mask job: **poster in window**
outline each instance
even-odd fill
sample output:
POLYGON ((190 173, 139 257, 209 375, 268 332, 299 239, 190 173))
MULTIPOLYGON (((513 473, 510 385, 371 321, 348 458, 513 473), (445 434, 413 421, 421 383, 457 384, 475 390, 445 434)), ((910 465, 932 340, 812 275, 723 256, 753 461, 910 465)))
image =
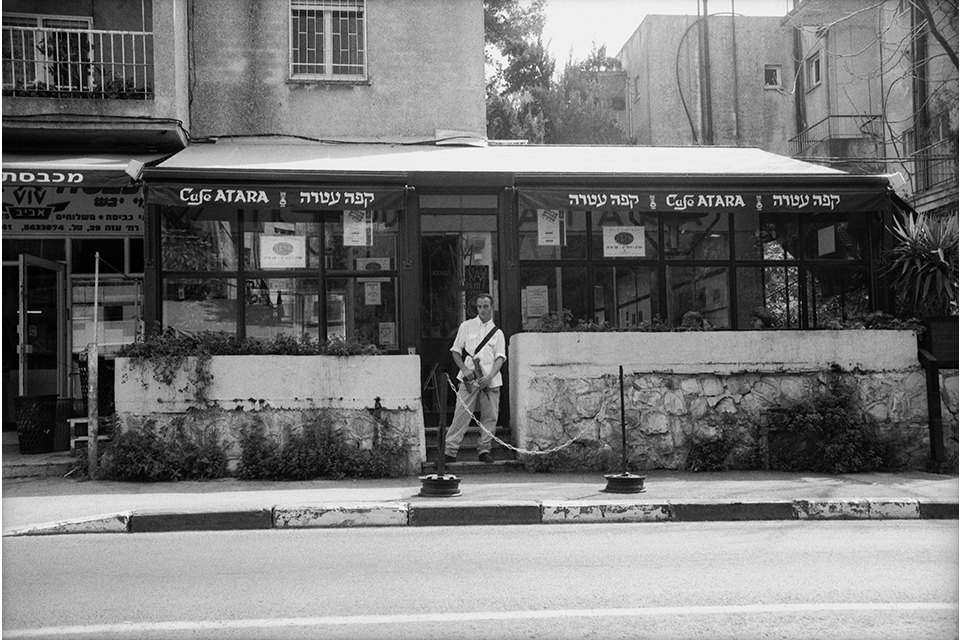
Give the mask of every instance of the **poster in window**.
POLYGON ((306 240, 305 236, 281 235, 261 235, 259 248, 260 268, 265 269, 279 269, 306 268, 306 240))
POLYGON ((539 209, 537 222, 538 236, 538 246, 560 246, 565 244, 565 230, 564 217, 561 211, 557 210, 549 210, 539 209))
POLYGON ((818 230, 818 255, 823 256, 831 254, 836 251, 836 240, 835 227, 831 225, 818 230))
POLYGON ((379 344, 386 346, 396 345, 396 325, 392 322, 380 322, 379 325, 379 344))
POLYGON ((369 282, 364 282, 364 295, 365 305, 372 306, 378 306, 382 304, 381 285, 380 281, 371 281, 369 282))
POLYGON ((549 309, 548 296, 548 286, 544 285, 533 285, 525 288, 527 317, 542 317, 548 314, 549 309))
POLYGON ((645 238, 643 226, 604 226, 603 231, 603 257, 645 257, 645 238))
POLYGON ((359 210, 345 210, 343 213, 343 242, 344 246, 372 246, 372 217, 373 213, 369 211, 359 210))

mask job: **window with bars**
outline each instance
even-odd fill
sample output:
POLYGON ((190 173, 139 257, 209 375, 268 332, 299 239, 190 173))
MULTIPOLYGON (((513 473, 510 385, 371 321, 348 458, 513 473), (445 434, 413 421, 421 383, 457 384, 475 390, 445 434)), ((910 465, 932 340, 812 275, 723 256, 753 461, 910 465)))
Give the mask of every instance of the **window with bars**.
POLYGON ((3 13, 3 88, 26 87, 39 84, 49 87, 74 91, 86 89, 90 83, 92 53, 89 32, 93 21, 89 18, 3 13))
POLYGON ((295 80, 340 81, 351 81, 366 80, 365 0, 291 0, 290 29, 290 77, 295 80))

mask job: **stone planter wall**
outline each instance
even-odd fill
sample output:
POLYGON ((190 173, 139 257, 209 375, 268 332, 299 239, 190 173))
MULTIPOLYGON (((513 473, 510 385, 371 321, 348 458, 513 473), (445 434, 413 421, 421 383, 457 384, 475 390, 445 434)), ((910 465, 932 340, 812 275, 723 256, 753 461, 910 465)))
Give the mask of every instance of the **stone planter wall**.
MULTIPOLYGON (((906 331, 782 331, 718 332, 666 333, 525 333, 512 336, 509 349, 512 425, 517 447, 531 451, 551 449, 576 438, 577 442, 565 450, 566 459, 580 454, 583 468, 595 467, 601 454, 620 458, 621 426, 618 368, 624 366, 628 455, 633 469, 684 469, 693 438, 711 438, 727 413, 741 426, 742 447, 730 457, 733 464, 755 446, 760 427, 771 408, 825 391, 832 382, 842 380, 855 388, 855 403, 889 429, 895 430, 905 443, 904 455, 911 467, 923 469, 930 454, 924 374, 918 363, 916 334, 906 331)), ((947 455, 957 460, 957 373, 944 372, 944 427, 947 455)), ((532 465, 535 456, 524 457, 532 465)))
POLYGON ((281 439, 286 428, 299 429, 303 424, 316 421, 325 413, 348 440, 361 448, 371 448, 378 437, 402 443, 408 454, 403 466, 405 474, 417 474, 425 457, 425 443, 420 384, 420 357, 415 355, 396 356, 214 356, 208 369, 211 377, 204 403, 198 403, 195 393, 197 385, 192 378, 196 362, 189 361, 171 386, 158 382, 150 369, 141 369, 126 358, 117 358, 115 401, 120 430, 149 422, 161 426, 178 423, 193 427, 214 429, 225 444, 234 469, 240 454, 237 438, 244 428, 256 421, 265 426, 267 434, 281 439))

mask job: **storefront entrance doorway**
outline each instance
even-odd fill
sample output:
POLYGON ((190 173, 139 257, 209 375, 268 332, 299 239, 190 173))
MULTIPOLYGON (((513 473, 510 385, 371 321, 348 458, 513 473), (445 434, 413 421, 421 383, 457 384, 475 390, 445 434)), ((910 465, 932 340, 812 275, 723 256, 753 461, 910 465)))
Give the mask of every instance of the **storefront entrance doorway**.
MULTIPOLYGON (((67 364, 65 264, 21 253, 19 260, 19 298, 17 308, 17 346, 18 360, 17 389, 18 395, 53 395, 62 396, 66 393, 67 364)), ((4 305, 4 314, 13 312, 4 305)), ((9 324, 4 317, 4 325, 9 324)))
MULTIPOLYGON (((427 438, 428 459, 433 460, 436 450, 440 412, 439 398, 443 372, 455 377, 457 370, 451 358, 450 349, 461 322, 476 315, 474 298, 483 292, 493 296, 495 312, 494 321, 502 327, 499 299, 500 272, 499 265, 497 211, 469 212, 437 210, 426 212, 421 218, 421 272, 422 276, 421 351, 424 415, 427 438)), ((497 436, 509 442, 508 421, 507 367, 503 367, 504 386, 501 392, 500 424, 497 436)), ((466 461, 476 460, 476 437, 469 433, 461 447, 459 460, 466 461)), ((446 424, 452 419, 456 400, 453 390, 447 385, 446 424)), ((494 448, 494 456, 501 458, 512 457, 507 450, 494 448)))

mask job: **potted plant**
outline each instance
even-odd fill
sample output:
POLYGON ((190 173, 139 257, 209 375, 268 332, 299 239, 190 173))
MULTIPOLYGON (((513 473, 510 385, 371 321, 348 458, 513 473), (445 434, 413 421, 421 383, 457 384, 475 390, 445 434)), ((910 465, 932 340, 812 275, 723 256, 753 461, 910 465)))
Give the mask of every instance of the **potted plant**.
POLYGON ((940 360, 957 360, 958 340, 957 292, 958 286, 958 214, 954 212, 946 215, 923 213, 906 215, 902 222, 895 218, 890 228, 895 244, 886 254, 886 269, 897 297, 898 310, 922 317, 925 326, 920 345, 940 360))

